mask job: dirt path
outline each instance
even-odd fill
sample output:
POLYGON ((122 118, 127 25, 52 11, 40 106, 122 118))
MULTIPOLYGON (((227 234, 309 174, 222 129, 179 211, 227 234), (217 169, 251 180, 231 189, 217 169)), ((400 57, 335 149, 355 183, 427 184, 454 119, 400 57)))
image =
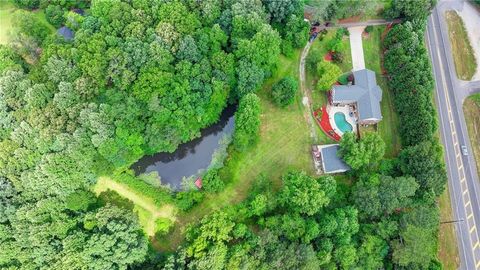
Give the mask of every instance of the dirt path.
POLYGON ((304 116, 310 128, 310 135, 314 142, 317 138, 314 119, 312 115, 313 111, 311 107, 312 97, 311 99, 311 94, 310 90, 306 86, 305 63, 305 62, 309 52, 312 43, 308 41, 302 52, 300 59, 299 70, 299 74, 300 86, 303 96, 302 102, 305 108, 304 112, 304 116))
POLYGON ((136 193, 125 185, 118 183, 107 177, 99 177, 97 184, 95 185, 94 192, 98 194, 107 190, 112 190, 118 193, 119 195, 128 199, 134 203, 136 207, 137 206, 148 212, 150 215, 145 228, 147 235, 152 236, 155 234, 155 221, 159 218, 167 218, 173 221, 177 220, 176 219, 176 209, 172 204, 167 204, 159 208, 150 200, 136 193))

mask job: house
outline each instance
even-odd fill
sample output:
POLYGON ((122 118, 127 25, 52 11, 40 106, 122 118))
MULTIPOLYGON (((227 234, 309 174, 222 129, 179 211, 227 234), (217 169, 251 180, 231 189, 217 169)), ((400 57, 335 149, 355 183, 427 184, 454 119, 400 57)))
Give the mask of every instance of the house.
POLYGON ((352 85, 334 85, 330 91, 329 100, 330 104, 334 106, 345 106, 347 105, 352 107, 356 117, 358 124, 363 125, 375 124, 382 120, 380 103, 382 99, 382 90, 377 84, 375 74, 372 70, 364 69, 353 72, 354 81, 352 85))
POLYGON ((328 145, 314 145, 312 148, 312 153, 315 165, 318 173, 324 173, 328 174, 337 173, 341 173, 347 171, 351 169, 337 154, 339 148, 339 144, 330 144, 328 145))

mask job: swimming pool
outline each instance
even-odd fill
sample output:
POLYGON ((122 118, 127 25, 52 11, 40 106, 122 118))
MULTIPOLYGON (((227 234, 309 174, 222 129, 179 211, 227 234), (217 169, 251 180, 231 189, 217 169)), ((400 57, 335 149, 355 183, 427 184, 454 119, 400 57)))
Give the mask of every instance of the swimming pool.
POLYGON ((345 114, 341 112, 338 112, 334 114, 334 118, 336 126, 343 132, 350 132, 354 129, 352 127, 346 120, 345 114))

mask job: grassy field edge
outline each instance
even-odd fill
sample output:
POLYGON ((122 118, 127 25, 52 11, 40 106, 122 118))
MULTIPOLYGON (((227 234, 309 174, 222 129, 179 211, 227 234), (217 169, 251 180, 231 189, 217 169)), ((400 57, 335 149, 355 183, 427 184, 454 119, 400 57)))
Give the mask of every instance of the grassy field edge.
POLYGON ((455 11, 447 11, 445 14, 445 18, 447 22, 448 26, 449 34, 449 38, 452 49, 456 73, 459 79, 466 80, 471 80, 477 69, 477 65, 474 53, 463 21, 460 15, 455 11))

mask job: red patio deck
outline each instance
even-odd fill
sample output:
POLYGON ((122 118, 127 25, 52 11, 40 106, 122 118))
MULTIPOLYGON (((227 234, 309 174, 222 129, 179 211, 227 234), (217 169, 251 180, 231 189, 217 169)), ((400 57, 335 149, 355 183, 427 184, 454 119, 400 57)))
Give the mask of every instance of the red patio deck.
POLYGON ((313 112, 313 115, 316 121, 327 136, 336 141, 340 141, 341 137, 341 136, 334 132, 333 128, 330 123, 328 114, 326 108, 326 106, 321 107, 323 108, 318 109, 313 112))

